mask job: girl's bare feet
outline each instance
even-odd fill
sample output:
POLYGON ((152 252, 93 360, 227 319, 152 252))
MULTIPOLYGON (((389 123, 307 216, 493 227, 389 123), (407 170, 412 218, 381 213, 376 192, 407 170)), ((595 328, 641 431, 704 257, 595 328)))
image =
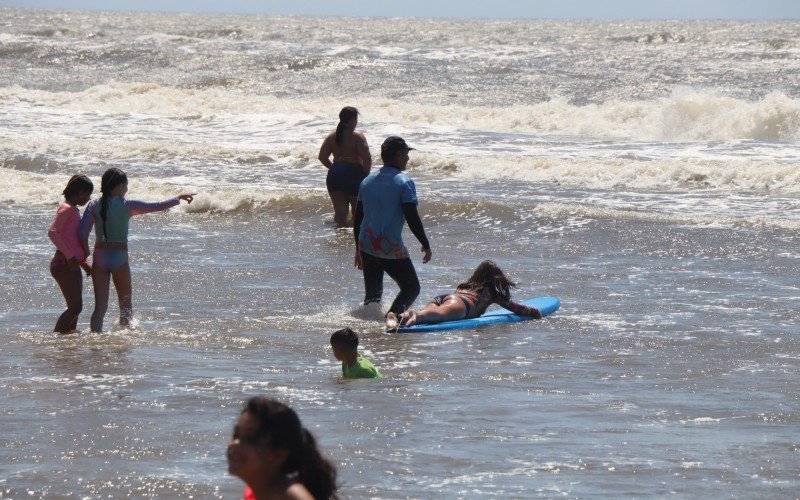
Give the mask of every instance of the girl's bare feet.
POLYGON ((401 321, 404 326, 411 326, 416 322, 417 318, 417 312, 413 309, 408 309, 405 313, 401 314, 401 318, 406 321, 401 321))

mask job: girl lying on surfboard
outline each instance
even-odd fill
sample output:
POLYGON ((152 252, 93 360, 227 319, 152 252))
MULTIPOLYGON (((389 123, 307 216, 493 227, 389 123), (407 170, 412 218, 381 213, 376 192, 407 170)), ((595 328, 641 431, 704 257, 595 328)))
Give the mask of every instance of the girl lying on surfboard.
POLYGON ((410 326, 414 324, 428 324, 465 319, 475 318, 481 316, 491 304, 495 303, 518 315, 531 316, 537 319, 543 317, 538 309, 511 301, 510 289, 517 287, 492 260, 486 260, 481 263, 467 281, 458 285, 455 293, 436 296, 420 311, 410 309, 398 315, 392 312, 388 313, 386 323, 387 329, 392 330, 400 326, 410 326))

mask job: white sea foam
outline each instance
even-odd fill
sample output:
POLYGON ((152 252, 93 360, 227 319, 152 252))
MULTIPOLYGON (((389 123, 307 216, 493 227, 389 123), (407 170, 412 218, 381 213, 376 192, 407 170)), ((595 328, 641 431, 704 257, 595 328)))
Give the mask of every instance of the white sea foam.
MULTIPOLYGON (((372 98, 357 99, 368 138, 400 133, 410 138, 418 149, 412 156, 412 164, 419 173, 476 182, 506 180, 594 189, 628 189, 655 190, 714 189, 789 194, 800 192, 798 132, 800 125, 800 101, 775 92, 754 103, 685 89, 665 99, 643 102, 610 101, 603 104, 574 105, 559 97, 531 106, 495 107, 446 106, 372 98)), ((258 174, 268 179, 282 172, 281 183, 293 177, 308 188, 315 183, 313 171, 323 172, 316 159, 319 140, 333 125, 326 113, 340 104, 334 98, 298 99, 237 93, 215 88, 198 90, 166 87, 152 83, 117 83, 92 87, 82 92, 51 92, 13 87, 0 88, 0 96, 15 116, 14 124, 1 132, 4 167, 40 173, 85 171, 87 167, 98 163, 155 165, 196 177, 199 183, 233 182, 243 167, 261 167, 258 174), (311 176, 289 175, 288 169, 310 169, 311 176)), ((379 163, 376 139, 372 142, 374 161, 379 163)))
MULTIPOLYGON (((757 192, 769 195, 795 195, 800 193, 800 173, 795 164, 765 155, 757 159, 737 158, 734 151, 724 153, 691 152, 673 157, 668 153, 643 152, 651 157, 632 155, 617 150, 608 153, 585 147, 581 155, 575 153, 581 144, 569 146, 574 151, 552 151, 540 144, 528 148, 516 145, 517 152, 483 150, 469 156, 469 147, 443 143, 442 152, 426 152, 437 148, 429 142, 423 146, 424 151, 413 152, 410 165, 415 176, 443 181, 467 181, 473 183, 505 180, 543 185, 548 184, 585 189, 684 190, 720 190, 730 192, 757 192)), ((10 170, 44 174, 100 173, 107 163, 120 166, 145 164, 156 165, 163 176, 178 180, 182 176, 198 186, 240 182, 245 179, 249 185, 289 184, 310 188, 323 185, 325 171, 316 159, 317 145, 309 142, 302 144, 280 144, 259 148, 246 142, 238 147, 224 139, 220 143, 186 142, 131 137, 83 139, 55 136, 40 141, 35 137, 20 137, 10 140, 11 147, 5 158, 0 158, 0 166, 10 170), (30 151, 22 154, 13 151, 30 151)), ((17 195, 8 193, 1 197, 6 200, 17 195)), ((373 154, 375 163, 380 164, 376 150, 373 154)))
MULTIPOLYGON (((473 209, 482 214, 489 209, 494 223, 509 218, 527 217, 521 210, 529 210, 539 216, 563 219, 622 219, 660 223, 675 223, 695 226, 718 227, 769 227, 791 230, 800 230, 800 218, 784 216, 786 203, 762 204, 757 208, 750 202, 744 201, 742 207, 729 200, 717 206, 702 198, 678 200, 671 198, 637 203, 614 198, 606 199, 602 195, 571 203, 556 200, 535 202, 526 208, 516 199, 510 199, 507 207, 501 199, 492 203, 498 206, 471 207, 462 202, 441 200, 435 197, 425 201, 432 213, 448 213, 474 216, 473 209), (649 205, 647 211, 636 207, 642 204, 649 205)), ((307 211, 327 204, 327 194, 323 188, 292 188, 272 186, 242 188, 231 186, 216 186, 206 183, 189 183, 182 177, 163 179, 151 177, 131 178, 129 197, 151 201, 167 198, 186 191, 199 192, 190 206, 182 204, 172 210, 189 213, 205 213, 218 215, 257 212, 270 209, 307 211)), ((64 175, 46 175, 0 168, 0 203, 44 208, 58 205, 60 198, 59 194, 69 177, 64 175)))
POLYGON ((457 178, 475 180, 498 180, 503 179, 600 189, 716 189, 794 193, 800 192, 800 171, 794 165, 770 162, 757 163, 737 161, 701 160, 686 158, 640 161, 623 158, 585 158, 577 159, 567 158, 503 156, 482 158, 443 158, 432 155, 417 154, 411 164, 420 171, 427 171, 450 175, 457 178))
MULTIPOLYGON (((302 191, 295 192, 272 188, 253 189, 228 187, 214 188, 204 184, 181 182, 184 178, 164 179, 146 177, 131 179, 129 185, 129 197, 149 201, 164 199, 174 196, 182 192, 199 192, 193 203, 189 205, 181 205, 173 209, 190 213, 224 213, 255 210, 282 199, 287 206, 292 200, 306 196, 322 198, 323 194, 312 191, 304 195, 302 191)), ((69 177, 65 175, 47 175, 10 170, 0 167, 0 203, 28 206, 56 206, 61 200, 60 194, 69 177)), ((100 179, 95 179, 96 191, 100 179)))
MULTIPOLYGON (((763 141, 800 142, 800 101, 777 91, 753 102, 686 88, 674 92, 671 96, 650 101, 610 101, 600 104, 578 105, 556 96, 538 104, 501 107, 470 107, 363 97, 354 99, 352 104, 359 108, 366 123, 402 124, 411 128, 439 127, 492 132, 518 132, 573 136, 594 139, 623 139, 665 141, 695 141, 749 139, 763 141)), ((289 98, 266 95, 248 95, 219 88, 185 89, 166 87, 153 83, 140 82, 98 85, 81 92, 50 92, 13 87, 0 88, 0 97, 8 103, 16 102, 27 106, 59 108, 69 112, 122 115, 138 114, 155 117, 200 119, 223 115, 235 115, 245 120, 261 115, 292 117, 307 120, 332 120, 330 111, 342 106, 339 98, 289 98)))

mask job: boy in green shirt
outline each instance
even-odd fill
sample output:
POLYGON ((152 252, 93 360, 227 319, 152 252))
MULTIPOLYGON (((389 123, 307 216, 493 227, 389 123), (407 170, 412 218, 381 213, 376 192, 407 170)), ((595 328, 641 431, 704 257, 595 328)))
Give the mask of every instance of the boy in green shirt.
POLYGON ((381 375, 372 363, 359 354, 357 349, 359 341, 358 336, 351 328, 344 328, 333 333, 330 339, 331 346, 336 359, 342 361, 342 369, 344 378, 381 378, 381 375))

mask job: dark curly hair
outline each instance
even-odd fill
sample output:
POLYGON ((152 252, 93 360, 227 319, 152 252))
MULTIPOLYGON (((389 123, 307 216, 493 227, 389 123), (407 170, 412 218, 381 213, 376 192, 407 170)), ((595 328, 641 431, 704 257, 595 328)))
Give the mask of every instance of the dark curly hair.
POLYGON ((260 423, 256 439, 272 449, 288 449, 289 453, 280 473, 287 474, 298 474, 297 480, 305 486, 317 500, 337 499, 336 468, 320 454, 314 437, 307 429, 303 427, 297 414, 288 406, 276 400, 262 396, 257 396, 248 400, 241 413, 249 412, 260 423))
POLYGON ((94 186, 91 180, 86 175, 80 174, 72 176, 67 183, 63 193, 65 199, 69 200, 82 192, 87 192, 91 194, 93 192, 94 186))
POLYGON ((497 265, 497 264, 490 260, 484 260, 476 269, 468 280, 458 285, 457 289, 479 290, 486 289, 491 290, 494 295, 509 300, 511 296, 511 289, 517 287, 516 283, 510 280, 497 265))

